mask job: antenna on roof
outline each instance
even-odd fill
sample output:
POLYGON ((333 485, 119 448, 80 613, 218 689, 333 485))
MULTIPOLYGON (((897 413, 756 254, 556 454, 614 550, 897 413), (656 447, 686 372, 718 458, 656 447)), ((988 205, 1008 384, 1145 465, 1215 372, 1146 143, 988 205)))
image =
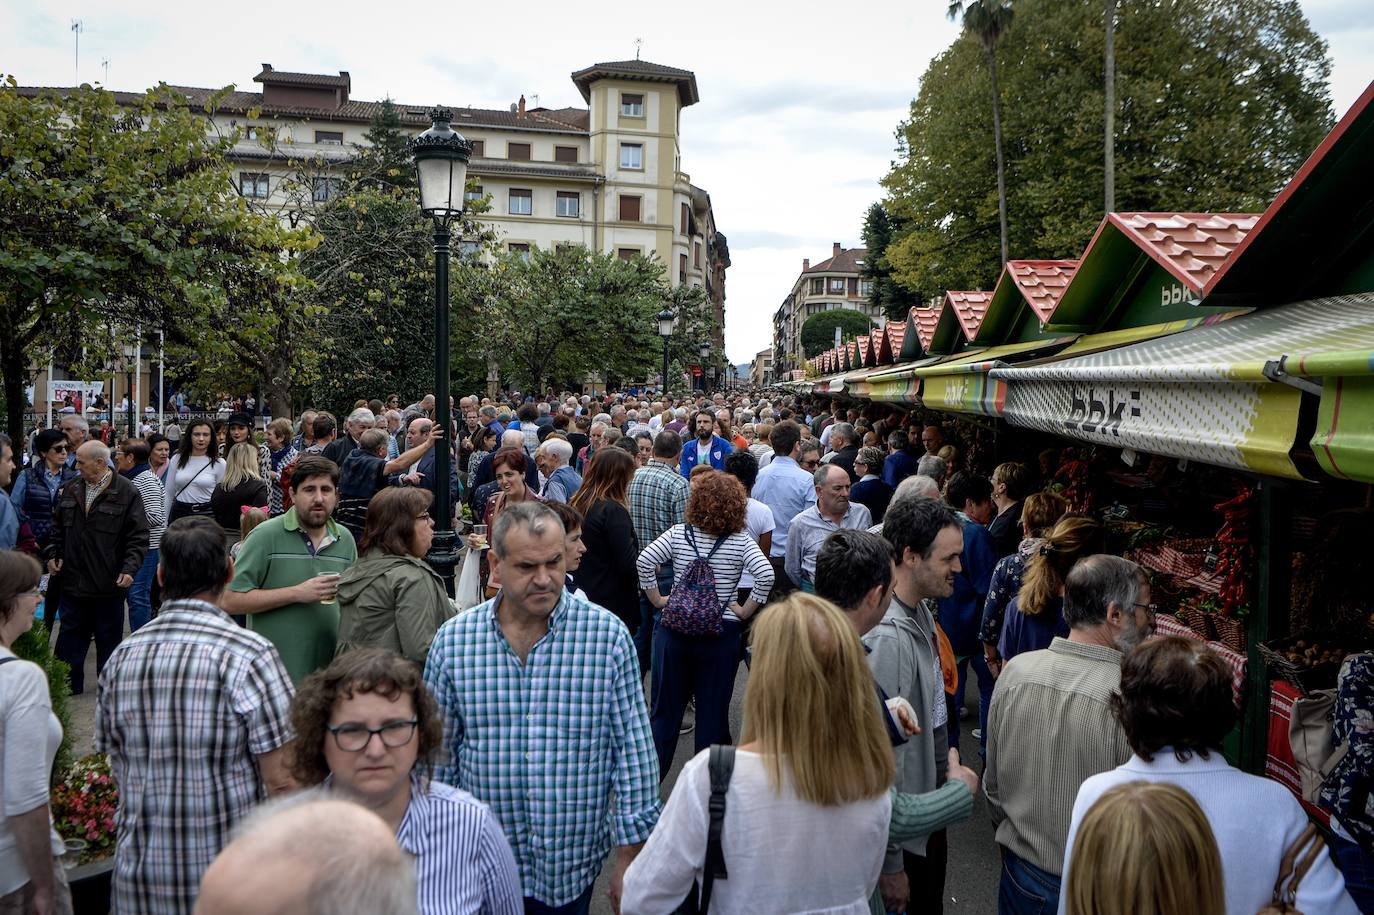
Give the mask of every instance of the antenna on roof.
POLYGON ((640 54, 643 43, 643 38, 635 38, 635 50, 636 48, 635 58, 637 61, 640 60, 640 54))
POLYGON ((84 25, 81 19, 72 19, 70 29, 74 35, 74 77, 79 85, 79 36, 84 30, 84 25))
POLYGON ((104 73, 103 82, 108 88, 109 80, 109 73, 110 61, 108 57, 102 58, 101 65, 104 73))

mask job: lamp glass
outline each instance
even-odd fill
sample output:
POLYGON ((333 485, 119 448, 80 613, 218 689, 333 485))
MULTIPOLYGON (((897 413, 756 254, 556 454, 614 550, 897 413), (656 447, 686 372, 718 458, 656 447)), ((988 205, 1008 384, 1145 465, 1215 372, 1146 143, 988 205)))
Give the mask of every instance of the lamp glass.
POLYGON ((462 210, 467 167, 467 163, 456 157, 434 156, 417 157, 418 182, 420 186, 421 210, 427 213, 454 213, 462 210))
POLYGON ((657 317, 658 323, 658 332, 661 337, 671 337, 675 320, 675 315, 670 310, 666 310, 659 313, 657 317))

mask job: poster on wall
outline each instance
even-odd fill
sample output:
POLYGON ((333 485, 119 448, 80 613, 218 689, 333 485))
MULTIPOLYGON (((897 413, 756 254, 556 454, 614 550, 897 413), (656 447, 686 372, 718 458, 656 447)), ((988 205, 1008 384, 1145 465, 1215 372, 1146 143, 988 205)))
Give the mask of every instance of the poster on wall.
POLYGON ((100 381, 85 381, 53 380, 50 395, 54 412, 61 412, 69 406, 74 412, 81 413, 93 407, 96 396, 103 393, 104 383, 100 381))

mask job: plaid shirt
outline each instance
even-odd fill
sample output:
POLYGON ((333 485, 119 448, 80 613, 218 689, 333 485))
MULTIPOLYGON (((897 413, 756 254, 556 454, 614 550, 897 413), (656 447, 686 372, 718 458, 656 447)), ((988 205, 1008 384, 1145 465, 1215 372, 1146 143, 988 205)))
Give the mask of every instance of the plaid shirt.
POLYGON ((97 750, 109 752, 119 795, 113 888, 114 913, 191 913, 204 871, 229 840, 232 827, 267 796, 254 758, 278 749, 293 737, 288 718, 293 687, 275 649, 264 637, 237 626, 220 608, 207 603, 185 599, 164 604, 158 616, 116 647, 99 680, 95 742, 97 750))
POLYGON ((548 633, 535 644, 523 665, 505 639, 496 616, 498 597, 447 621, 436 634, 425 667, 425 681, 440 706, 450 758, 435 769, 436 780, 464 789, 488 805, 501 823, 516 858, 524 894, 556 907, 573 901, 592 883, 612 844, 629 845, 646 841, 659 816, 658 770, 634 645, 627 629, 611 612, 564 592, 550 618, 548 633))
POLYGON ((683 522, 690 489, 688 481, 674 468, 655 458, 644 467, 637 470, 629 486, 628 493, 629 510, 638 543, 643 547, 652 543, 673 526, 683 522))

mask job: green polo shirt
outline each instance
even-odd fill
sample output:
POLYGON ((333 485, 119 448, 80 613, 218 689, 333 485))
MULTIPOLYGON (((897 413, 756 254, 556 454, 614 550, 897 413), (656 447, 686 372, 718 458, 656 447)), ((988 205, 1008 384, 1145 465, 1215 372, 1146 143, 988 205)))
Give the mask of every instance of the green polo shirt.
MULTIPOLYGON (((351 533, 332 519, 327 520, 327 535, 320 549, 315 551, 299 525, 293 508, 282 515, 260 524, 243 542, 229 589, 233 591, 272 590, 296 585, 323 572, 343 573, 356 561, 356 547, 351 533)), ((299 685, 307 675, 328 665, 334 656, 339 626, 338 602, 330 604, 314 603, 294 603, 248 616, 249 628, 263 635, 275 645, 295 685, 299 685)))

